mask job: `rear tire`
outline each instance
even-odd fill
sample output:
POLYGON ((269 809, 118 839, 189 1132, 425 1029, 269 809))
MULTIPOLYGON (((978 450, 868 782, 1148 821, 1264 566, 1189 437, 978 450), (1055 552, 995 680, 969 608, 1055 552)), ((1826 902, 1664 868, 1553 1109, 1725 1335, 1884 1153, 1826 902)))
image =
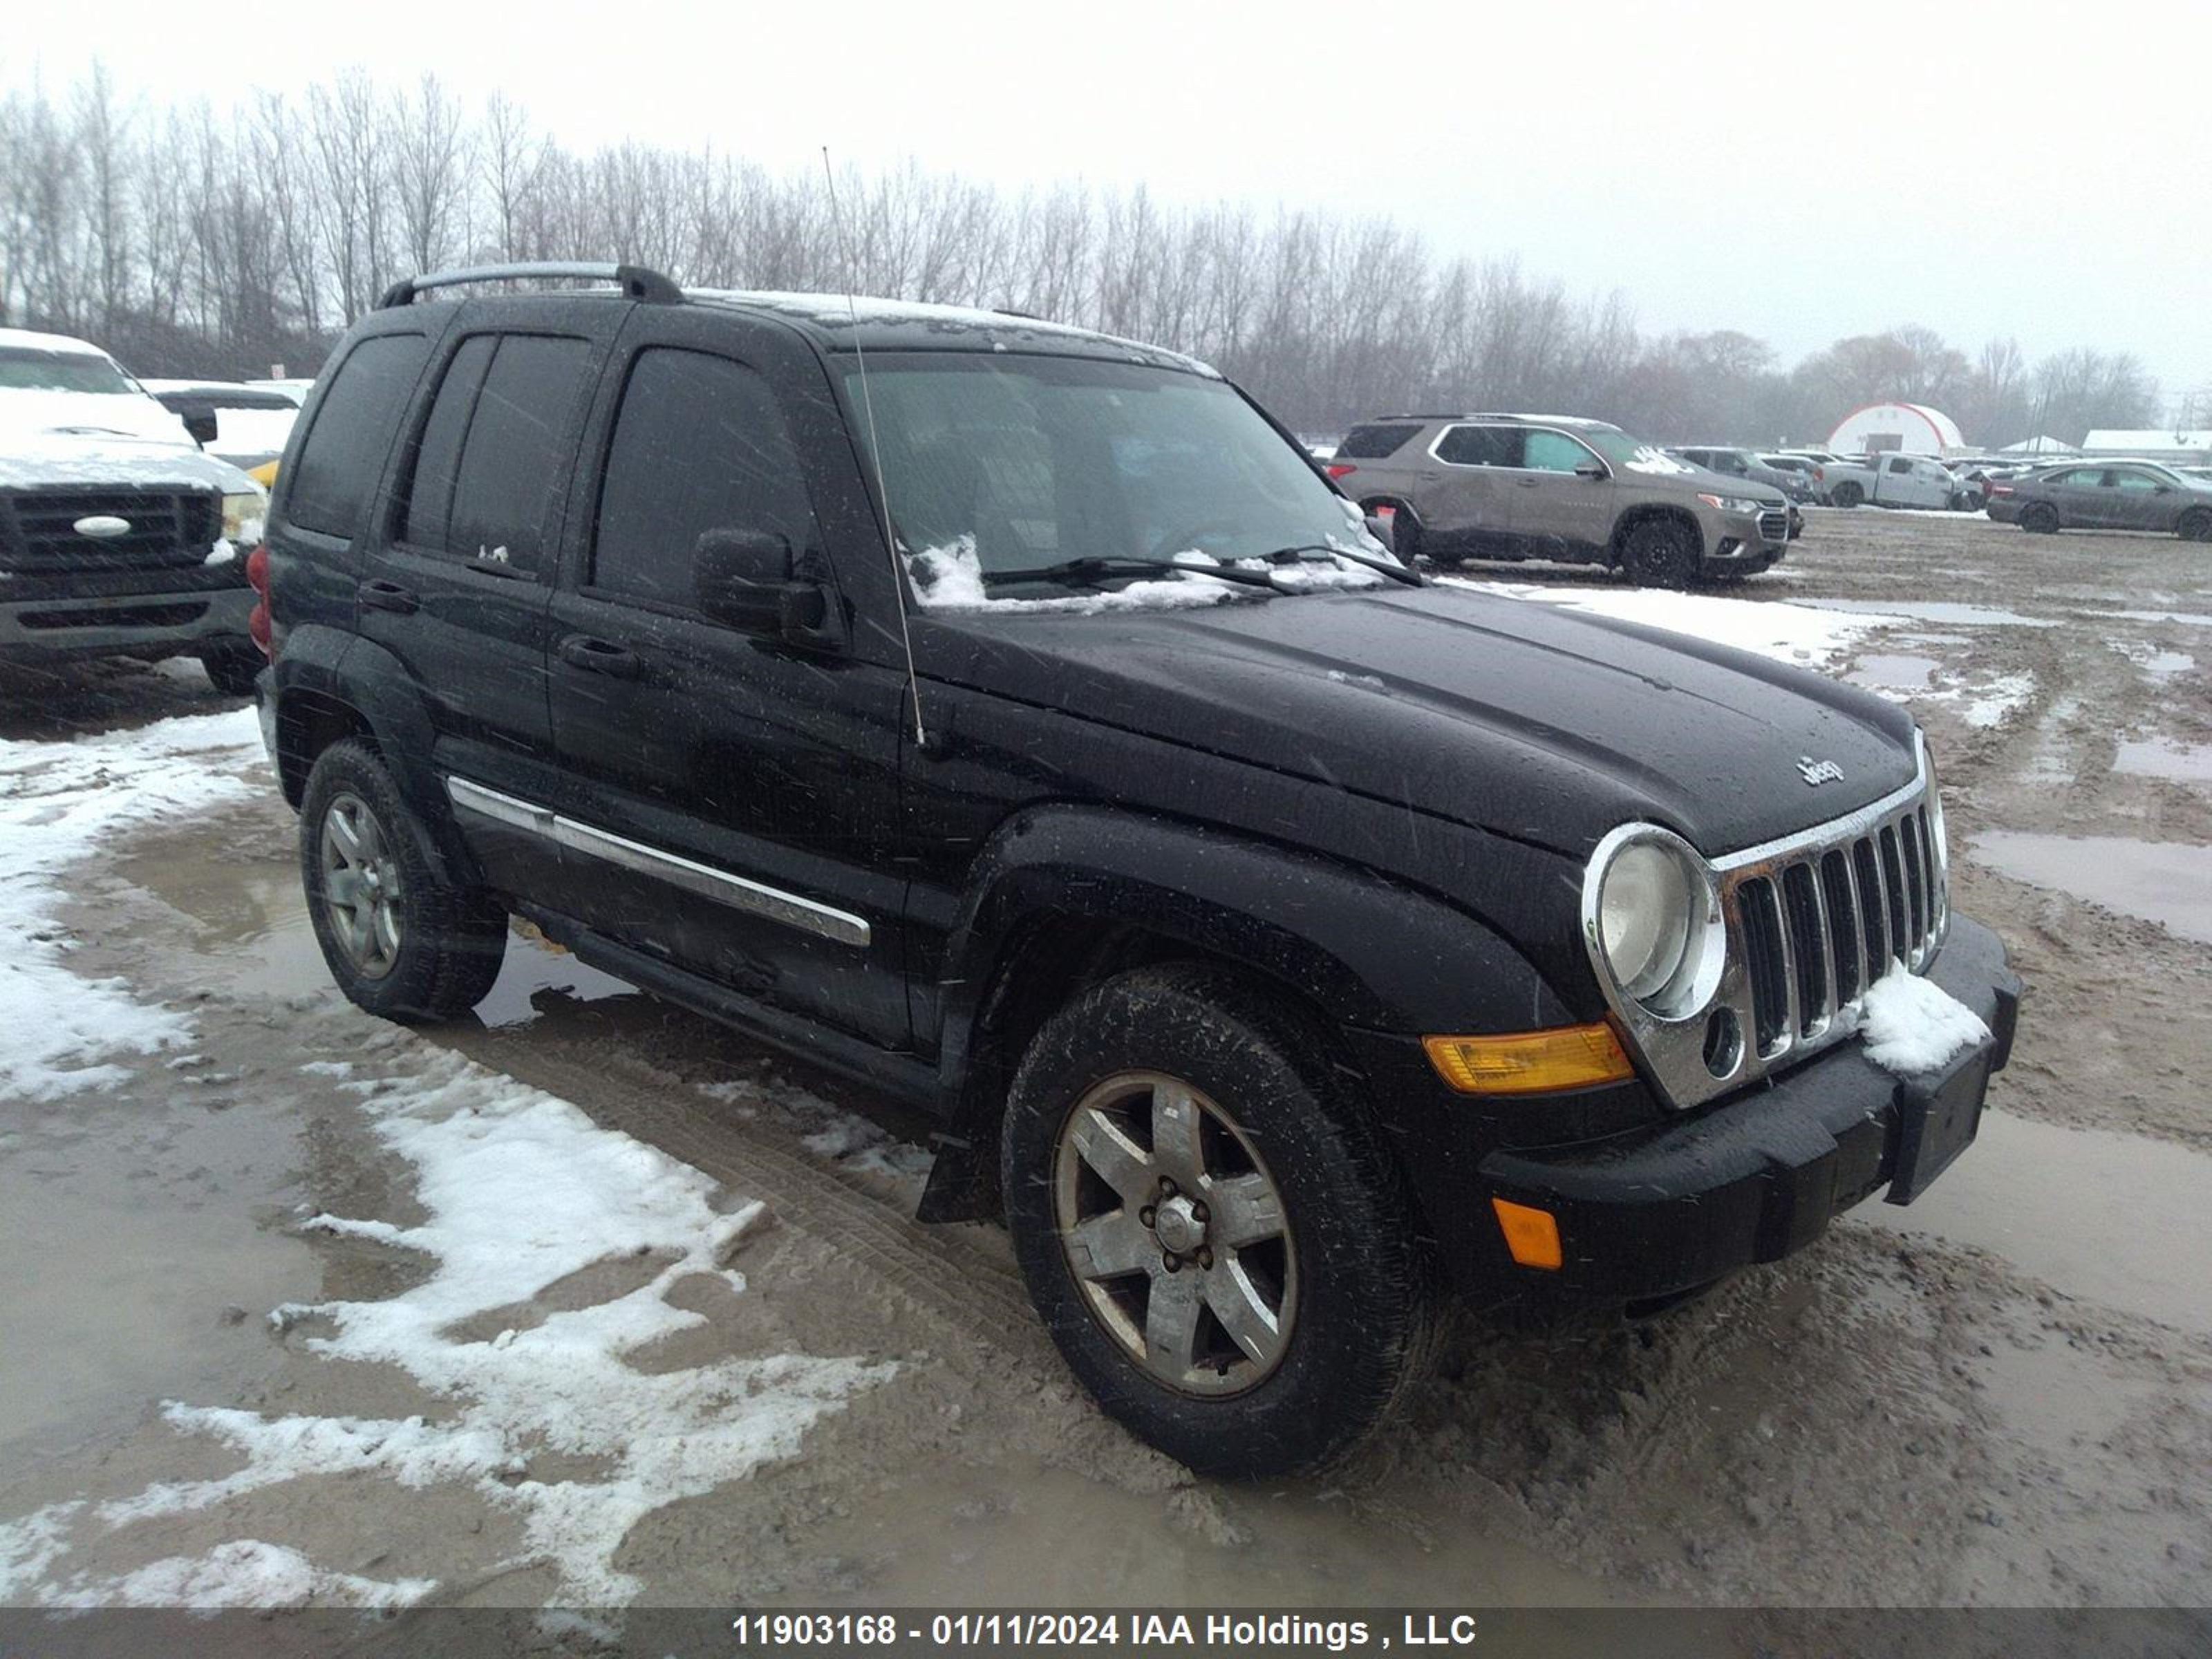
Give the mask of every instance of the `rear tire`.
POLYGON ((2199 507, 2192 509, 2182 516, 2177 526, 2179 534, 2183 539, 2197 542, 2212 541, 2212 510, 2199 507))
POLYGON ((224 640, 204 648, 199 654, 200 662, 216 690, 228 696, 252 696, 259 673, 267 665, 267 659, 250 640, 224 640))
POLYGON ((1620 565, 1632 580, 1641 586, 1680 589, 1687 587, 1698 577, 1702 552, 1695 533, 1678 521, 1667 519, 1646 519, 1631 526, 1621 543, 1620 565))
POLYGON ((2056 508, 2047 502, 2036 502, 2029 505, 2020 513, 2018 522, 2024 532, 2038 534, 2055 534, 2060 528, 2059 519, 2056 508))
POLYGON ((1006 1218, 1033 1303, 1072 1370, 1104 1410, 1143 1439, 1202 1474, 1258 1479, 1311 1471, 1342 1460, 1383 1422, 1428 1359, 1434 1297, 1400 1174, 1372 1123, 1342 1097, 1319 1036, 1276 1000, 1237 976, 1193 965, 1139 969, 1092 988, 1048 1019, 1030 1047, 1012 1088, 1001 1141, 1006 1218))
POLYGON ((1838 508, 1850 509, 1857 507, 1864 500, 1863 488, 1855 483, 1846 482, 1836 486, 1831 493, 1831 504, 1838 508))
POLYGON ((374 749, 359 738, 332 744, 315 759, 301 801, 301 854, 303 886, 314 932, 333 978, 349 1000, 369 1012, 404 1024, 431 1023, 464 1013, 483 1000, 501 970, 507 936, 506 914, 486 894, 443 880, 430 856, 428 831, 407 805, 374 749))
POLYGON ((1401 562, 1410 567, 1424 552, 1423 538, 1419 525, 1405 504, 1390 502, 1371 502, 1364 505, 1363 511, 1370 515, 1376 514, 1377 505, 1392 507, 1390 517, 1392 549, 1401 562))

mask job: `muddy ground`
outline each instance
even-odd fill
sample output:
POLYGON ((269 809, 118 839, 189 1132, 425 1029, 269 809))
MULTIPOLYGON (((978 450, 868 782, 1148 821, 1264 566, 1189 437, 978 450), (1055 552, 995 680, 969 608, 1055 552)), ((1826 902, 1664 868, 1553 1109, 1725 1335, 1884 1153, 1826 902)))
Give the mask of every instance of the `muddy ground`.
MULTIPOLYGON (((66 1507, 231 1473, 239 1454, 162 1416, 164 1401, 286 1416, 435 1419, 447 1403, 398 1368, 331 1361, 273 1308, 397 1294, 423 1272, 404 1249, 301 1227, 314 1214, 414 1219, 410 1172, 364 1125, 363 1090, 406 1087, 443 1048, 556 1096, 768 1209, 740 1248, 744 1294, 709 1278, 678 1285, 702 1320, 645 1363, 672 1370, 787 1351, 896 1364, 751 1476, 646 1511, 616 1553, 641 1604, 1230 1603, 2197 1606, 2212 1595, 2212 551, 2167 540, 2027 536, 1981 520, 1818 513, 1791 560, 1745 597, 1859 606, 1899 616, 1845 670, 1911 703, 1935 738, 1948 802, 1955 902, 2002 933, 2029 987, 2019 1042, 1975 1149, 1911 1210, 1869 1204, 1792 1262, 1746 1273, 1698 1305, 1635 1328, 1597 1318, 1536 1335, 1455 1319, 1437 1380, 1378 1446, 1327 1484, 1197 1483, 1097 1417, 1030 1319, 1004 1237, 988 1226, 922 1230, 908 1218, 927 1164, 913 1121, 519 938, 481 1018, 419 1035, 371 1022, 330 989, 299 906, 291 818, 272 791, 191 822, 143 828, 78 872, 64 915, 76 969, 190 1010, 201 1058, 129 1056, 119 1087, 0 1109, 0 1524, 47 1516, 38 1571, 19 1526, 13 1596, 33 1601, 244 1538, 286 1546, 332 1573, 435 1583, 428 1603, 526 1607, 568 1599, 558 1571, 520 1547, 513 1516, 465 1481, 408 1486, 374 1470, 318 1473, 125 1525, 66 1507)), ((7 698, 0 738, 46 739, 230 707, 179 666, 92 668, 7 698)), ((617 1264, 543 1291, 544 1311, 635 1289, 617 1264)), ((549 1451, 528 1479, 575 1475, 549 1451)))

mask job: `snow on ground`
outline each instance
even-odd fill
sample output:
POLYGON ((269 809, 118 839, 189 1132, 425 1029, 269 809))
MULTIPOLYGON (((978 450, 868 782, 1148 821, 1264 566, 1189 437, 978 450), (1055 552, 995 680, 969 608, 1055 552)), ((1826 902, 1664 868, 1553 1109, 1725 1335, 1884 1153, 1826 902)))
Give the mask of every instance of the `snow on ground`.
POLYGON ((1857 1023, 1869 1060, 1900 1076, 1933 1072, 1990 1036, 1987 1026, 1977 1014, 1929 979, 1912 974, 1899 962, 1867 991, 1858 1011, 1857 1023))
MULTIPOLYGON (((403 1227, 374 1218, 310 1217, 303 1226, 362 1236, 423 1255, 436 1265, 428 1279, 388 1300, 284 1306, 270 1316, 279 1330, 312 1322, 329 1333, 304 1337, 306 1348, 333 1359, 396 1364, 447 1404, 435 1416, 387 1420, 262 1414, 169 1403, 164 1415, 173 1428, 219 1441, 244 1462, 220 1479, 161 1484, 96 1507, 91 1520, 110 1528, 215 1506, 300 1477, 376 1474, 410 1488, 458 1480, 522 1525, 525 1561, 551 1564, 563 1599, 600 1607, 628 1601, 643 1586, 613 1564, 623 1540, 643 1516, 796 1454, 807 1429, 852 1395, 890 1378, 896 1364, 786 1354, 648 1372, 631 1361, 656 1342, 708 1322, 666 1299, 680 1279, 711 1275, 742 1293, 745 1279, 720 1263, 763 1212, 757 1202, 720 1212, 708 1176, 627 1135, 598 1127, 578 1107, 423 1046, 406 1051, 413 1076, 342 1084, 360 1095, 378 1139, 413 1168, 424 1222, 403 1227), (548 1309, 538 1300, 550 1288, 589 1269, 630 1270, 637 1282, 589 1306, 548 1309), (562 1462, 559 1479, 532 1478, 532 1459, 546 1454, 562 1462)), ((55 1577, 57 1531, 80 1505, 70 1504, 0 1529, 0 1597, 59 1605, 115 1604, 143 1593, 198 1605, 296 1605, 307 1598, 376 1606, 417 1599, 436 1587, 422 1580, 381 1585, 325 1573, 288 1553, 244 1539, 198 1562, 165 1562, 122 1578, 55 1577)))
POLYGON ((1900 618, 1875 613, 1845 612, 1786 602, 1753 600, 1650 588, 1568 587, 1443 575, 1439 583, 1511 598, 1549 603, 1660 628, 1746 650, 1800 666, 1826 667, 1842 659, 1869 634, 1897 623, 1900 618))
POLYGON ((97 1057, 118 1052, 145 1054, 190 1042, 191 1025, 181 1014, 137 1000, 122 981, 80 978, 65 965, 70 942, 53 919, 67 875, 118 830, 152 821, 183 819, 266 787, 244 775, 263 759, 257 716, 249 709, 216 714, 179 717, 140 728, 58 743, 0 740, 0 927, 11 946, 0 958, 0 1027, 10 1034, 0 1054, 0 1099, 52 1099, 80 1088, 112 1086, 124 1070, 97 1057))
POLYGON ((290 1608, 307 1606, 389 1609, 410 1606, 436 1586, 434 1580, 413 1579, 387 1582, 317 1568, 296 1550, 257 1540, 237 1540, 224 1543, 199 1558, 166 1558, 130 1573, 82 1599, 62 1598, 56 1605, 71 1607, 290 1608))

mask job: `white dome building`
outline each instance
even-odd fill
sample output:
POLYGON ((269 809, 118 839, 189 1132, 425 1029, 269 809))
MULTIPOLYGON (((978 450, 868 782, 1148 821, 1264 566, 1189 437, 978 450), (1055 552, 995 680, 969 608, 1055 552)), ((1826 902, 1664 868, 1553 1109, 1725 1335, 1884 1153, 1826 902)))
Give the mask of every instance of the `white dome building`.
POLYGON ((1835 453, 1844 454, 1891 451, 1938 456, 1966 447, 1958 425, 1939 410, 1915 404, 1886 402, 1863 406, 1845 416, 1830 435, 1826 447, 1835 453))

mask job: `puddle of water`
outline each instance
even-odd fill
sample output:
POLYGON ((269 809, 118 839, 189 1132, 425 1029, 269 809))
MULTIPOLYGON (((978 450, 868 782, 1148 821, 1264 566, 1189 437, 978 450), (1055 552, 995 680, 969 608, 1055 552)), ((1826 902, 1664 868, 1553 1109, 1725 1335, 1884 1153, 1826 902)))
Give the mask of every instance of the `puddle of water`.
POLYGON ((2042 629, 2059 626, 2056 621, 2028 617, 2006 610, 1959 602, 1929 601, 1876 602, 1815 597, 1803 601, 1813 607, 1857 613, 1903 616, 1941 625, 2008 625, 2042 629))
POLYGON ((2062 890, 2116 911, 2159 923, 2179 937, 2212 944, 2212 848, 2179 843, 2155 843, 2110 836, 2070 837, 2014 831, 1990 831, 1972 837, 1972 856, 2005 874, 2033 885, 2062 890))
POLYGON ((2118 744, 2114 770, 2192 784, 2212 785, 2212 745, 2183 745, 2160 739, 2122 740, 2118 744))
MULTIPOLYGON (((231 988, 276 997, 296 994, 303 989, 327 988, 336 994, 295 883, 251 880, 246 884, 263 924, 223 953, 232 969, 231 988)), ((532 935, 518 932, 511 933, 501 974, 473 1015, 484 1027, 495 1029, 527 1024, 539 1016, 534 1000, 542 993, 562 994, 586 1002, 636 994, 635 988, 532 935)))
POLYGON ((1940 665, 1936 659, 1910 654, 1870 653, 1862 655, 1857 667, 1846 677, 1851 683, 1876 689, 1912 691, 1925 690, 1940 665))
POLYGON ((108 1091, 11 1111, 0 1145, 0 1328, 15 1334, 0 1341, 0 1469, 16 1470, 127 1430, 162 1398, 229 1398, 282 1362, 260 1316, 277 1303, 319 1297, 322 1282, 317 1255, 305 1243, 253 1220, 295 1200, 299 1123, 285 1101, 213 1106, 229 1098, 220 1085, 158 1071, 108 1091))
POLYGON ((1986 1249, 2061 1291, 2192 1332, 2212 1334, 2212 1231, 2203 1222, 2212 1212, 2212 1158, 2166 1140, 2106 1131, 2067 1127, 1987 1110, 1976 1142, 1917 1202, 1902 1207, 1875 1202, 1862 1206, 1853 1217, 1891 1230, 1922 1233, 1986 1249))
MULTIPOLYGON (((2146 623, 2162 623, 2189 626, 2212 627, 2212 614, 2172 611, 2140 610, 2113 610, 2089 613, 2096 617, 2146 623)), ((1895 610, 1901 607, 1886 606, 1881 608, 1895 610)))

